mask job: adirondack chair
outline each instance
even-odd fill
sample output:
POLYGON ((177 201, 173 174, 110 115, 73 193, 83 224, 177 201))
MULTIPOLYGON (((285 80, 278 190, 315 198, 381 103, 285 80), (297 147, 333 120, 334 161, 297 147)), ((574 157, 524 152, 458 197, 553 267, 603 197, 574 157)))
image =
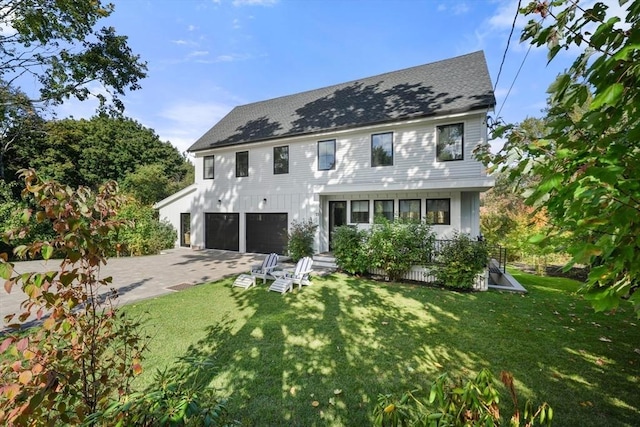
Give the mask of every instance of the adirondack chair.
POLYGON ((309 276, 313 262, 313 259, 309 257, 304 257, 298 261, 294 270, 286 271, 285 272, 284 276, 280 277, 272 283, 269 289, 271 291, 281 292, 283 294, 288 291, 293 289, 293 284, 298 284, 299 289, 304 285, 312 285, 309 276))
POLYGON ((312 270, 313 260, 311 257, 304 257, 298 261, 294 270, 286 272, 285 277, 286 278, 291 280, 293 284, 298 284, 299 289, 303 286, 307 286, 312 284, 310 280, 310 274, 312 270))
POLYGON ((276 268, 278 260, 278 255, 275 253, 270 253, 264 260, 262 264, 252 266, 250 274, 252 276, 255 278, 262 278, 263 284, 266 283, 267 277, 271 278, 271 272, 276 268))

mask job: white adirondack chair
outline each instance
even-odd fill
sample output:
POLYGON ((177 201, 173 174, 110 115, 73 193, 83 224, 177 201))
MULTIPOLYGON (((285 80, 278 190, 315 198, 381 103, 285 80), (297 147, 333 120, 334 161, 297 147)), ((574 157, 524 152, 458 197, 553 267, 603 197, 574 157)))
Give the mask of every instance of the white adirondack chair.
POLYGON ((276 268, 278 260, 278 255, 275 253, 270 253, 264 260, 262 264, 252 266, 250 274, 252 276, 255 278, 262 278, 263 284, 266 283, 267 278, 271 278, 271 272, 276 268))

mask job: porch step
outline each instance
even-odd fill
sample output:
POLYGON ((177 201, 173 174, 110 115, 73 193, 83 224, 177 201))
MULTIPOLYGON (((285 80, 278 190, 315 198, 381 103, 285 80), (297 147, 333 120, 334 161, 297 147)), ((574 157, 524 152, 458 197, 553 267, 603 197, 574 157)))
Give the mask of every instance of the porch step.
POLYGON ((335 262, 335 258, 331 255, 325 254, 317 254, 313 256, 313 269, 320 268, 318 269, 336 270, 338 267, 335 262))

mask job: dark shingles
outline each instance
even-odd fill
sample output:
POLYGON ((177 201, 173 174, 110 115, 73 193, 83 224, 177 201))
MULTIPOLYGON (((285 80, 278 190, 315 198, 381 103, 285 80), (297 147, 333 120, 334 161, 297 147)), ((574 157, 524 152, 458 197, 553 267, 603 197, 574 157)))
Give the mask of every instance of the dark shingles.
POLYGON ((483 51, 454 58, 318 89, 236 107, 191 146, 188 151, 195 151, 297 135, 310 134, 333 129, 343 129, 387 122, 491 108, 496 104, 483 51))

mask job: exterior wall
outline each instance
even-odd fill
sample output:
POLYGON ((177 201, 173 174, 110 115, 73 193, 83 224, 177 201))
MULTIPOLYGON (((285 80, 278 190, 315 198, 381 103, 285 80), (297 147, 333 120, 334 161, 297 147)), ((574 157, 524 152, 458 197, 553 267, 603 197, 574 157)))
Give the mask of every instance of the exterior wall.
POLYGON ((473 158, 473 150, 478 144, 486 142, 485 111, 477 113, 426 120, 425 119, 370 127, 226 147, 195 153, 195 167, 197 191, 161 209, 161 216, 168 218, 179 227, 179 212, 191 212, 191 243, 194 248, 205 248, 204 213, 240 213, 240 251, 245 252, 245 213, 288 213, 288 221, 310 219, 319 225, 316 246, 317 251, 328 250, 328 201, 333 200, 369 200, 371 222, 373 218, 373 200, 394 199, 397 214, 399 199, 421 198, 421 217, 425 216, 427 198, 451 198, 451 226, 433 226, 439 237, 444 237, 454 230, 479 234, 477 196, 487 186, 485 168, 473 158), (464 160, 441 162, 436 160, 436 125, 464 123, 464 160), (371 134, 393 131, 393 166, 371 167, 371 134), (336 164, 334 170, 318 171, 317 154, 317 142, 330 139, 336 139, 336 164), (289 174, 273 174, 273 147, 289 146, 289 174), (235 155, 241 151, 249 151, 249 177, 235 177, 235 155), (203 179, 203 156, 214 155, 214 179, 203 179))
POLYGON ((177 231, 175 246, 180 246, 179 232, 180 234, 180 213, 191 213, 192 205, 192 201, 197 189, 196 184, 182 190, 166 199, 166 203, 159 202, 156 206, 159 210, 159 219, 168 221, 177 231))

